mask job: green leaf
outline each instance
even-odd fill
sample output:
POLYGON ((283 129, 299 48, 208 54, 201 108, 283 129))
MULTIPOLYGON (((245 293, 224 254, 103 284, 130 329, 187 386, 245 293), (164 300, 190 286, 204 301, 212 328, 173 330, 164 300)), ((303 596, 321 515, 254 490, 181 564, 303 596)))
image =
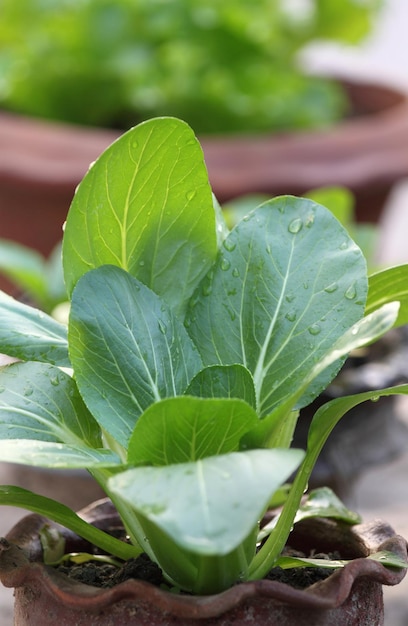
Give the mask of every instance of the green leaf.
MULTIPOLYGON (((339 559, 338 560, 306 558, 291 557, 281 556, 276 562, 276 566, 285 569, 305 567, 321 567, 335 569, 343 567, 353 562, 349 560, 339 559)), ((380 551, 370 555, 366 558, 377 561, 387 567, 408 568, 408 563, 390 551, 380 551)))
MULTIPOLYGON (((342 521, 349 524, 357 524, 361 522, 361 517, 356 513, 348 509, 335 494, 331 489, 325 487, 313 490, 308 495, 307 499, 300 506, 297 512, 293 523, 299 522, 305 519, 317 517, 332 518, 342 521)), ((279 517, 278 515, 262 528, 258 535, 258 543, 266 538, 273 531, 278 521, 279 517)), ((282 504, 286 502, 288 494, 286 492, 286 496, 282 504)))
POLYGON ((108 484, 113 493, 122 498, 134 509, 172 538, 177 545, 188 551, 204 555, 227 555, 243 541, 257 524, 273 494, 297 467, 304 454, 301 450, 276 450, 257 450, 206 458, 192 463, 185 463, 161 467, 147 467, 131 469, 110 478, 108 484))
POLYGON ((236 365, 224 366, 217 365, 207 367, 200 371, 192 380, 186 390, 185 394, 206 398, 239 398, 245 401, 256 409, 256 401, 254 384, 252 376, 248 370, 241 365, 235 364, 236 365))
POLYGON ((383 550, 370 555, 369 556, 370 559, 377 561, 387 567, 408 568, 408 564, 407 562, 390 551, 383 550))
POLYGON ((0 352, 20 359, 46 362, 69 368, 67 336, 67 329, 65 325, 61 324, 51 317, 39 310, 21 303, 4 293, 0 291, 0 352))
POLYGON ((366 313, 368 314, 386 303, 394 301, 400 301, 400 307, 399 314, 395 326, 400 326, 408 323, 408 264, 402 265, 387 269, 374 274, 369 277, 369 288, 366 309, 366 313))
POLYGON ((64 272, 67 289, 71 293, 78 279, 87 271, 105 264, 113 264, 126 270, 161 296, 178 311, 182 310, 198 282, 213 262, 217 251, 216 221, 211 190, 201 148, 191 129, 182 121, 172 118, 159 118, 142 123, 123 135, 98 158, 79 186, 68 215, 64 236, 63 253, 64 272))
POLYGON ((331 489, 324 487, 318 489, 312 490, 308 495, 307 499, 299 508, 295 518, 295 523, 308 518, 317 517, 334 518, 350 524, 357 524, 361 522, 361 517, 356 513, 346 507, 331 489))
POLYGON ((183 394, 190 380, 202 367, 201 359, 185 329, 161 298, 125 271, 113 266, 104 266, 88 273, 80 279, 73 293, 69 326, 70 355, 79 389, 86 403, 101 426, 122 445, 126 448, 137 419, 150 404, 164 398, 183 394))
POLYGON ((68 507, 47 497, 41 496, 22 488, 11 486, 0 486, 0 505, 14 506, 29 510, 39 514, 71 530, 90 542, 107 552, 125 560, 137 556, 141 552, 140 548, 126 543, 115 538, 83 520, 68 507))
MULTIPOLYGON (((250 370, 254 377, 260 415, 267 415, 289 394, 297 390, 313 367, 344 332, 363 315, 367 288, 365 260, 342 226, 327 210, 309 200, 290 197, 281 197, 259 207, 240 223, 225 240, 215 267, 203 281, 192 299, 185 323, 206 365, 240 363, 250 370)), ((300 404, 307 404, 329 383, 341 365, 341 361, 333 364, 314 381, 302 398, 300 404)))
POLYGON ((139 419, 129 442, 128 455, 128 462, 132 464, 159 466, 198 460, 205 457, 219 455, 238 450, 241 437, 258 422, 257 414, 250 406, 241 400, 199 398, 186 396, 165 399, 150 406, 139 419))
POLYGON ((44 442, 56 442, 96 448, 101 447, 101 437, 99 427, 84 404, 73 379, 55 366, 33 362, 16 363, 0 369, 0 440, 21 439, 29 439, 44 442))
POLYGON ((31 439, 20 439, 5 439, 0 440, 0 457, 3 462, 15 463, 38 467, 61 469, 88 468, 96 467, 97 468, 116 467, 122 465, 120 457, 112 451, 101 448, 95 449, 81 445, 72 445, 61 443, 31 439))
POLYGON ((279 567, 282 569, 289 569, 309 567, 336 569, 341 568, 351 562, 343 559, 336 559, 336 560, 320 558, 304 558, 288 556, 280 556, 273 567, 279 567))

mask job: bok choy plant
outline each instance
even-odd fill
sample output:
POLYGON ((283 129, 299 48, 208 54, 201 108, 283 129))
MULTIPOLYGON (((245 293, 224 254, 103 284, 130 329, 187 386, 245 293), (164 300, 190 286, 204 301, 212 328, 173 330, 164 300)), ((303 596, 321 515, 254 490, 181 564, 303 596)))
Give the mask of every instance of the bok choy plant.
POLYGON ((272 566, 284 562, 279 558, 294 522, 307 515, 330 515, 354 524, 359 519, 325 491, 303 498, 311 471, 330 432, 346 411, 359 403, 383 395, 408 394, 408 384, 335 400, 318 410, 311 424, 306 452, 289 447, 300 408, 311 402, 333 379, 351 350, 374 341, 394 325, 407 323, 407 267, 393 268, 368 280, 365 259, 355 243, 329 210, 307 198, 279 197, 260 205, 229 231, 210 187, 201 148, 190 127, 175 118, 156 118, 135 127, 110 146, 90 168, 76 191, 66 222, 63 241, 64 278, 71 305, 68 328, 51 317, 2 293, 0 297, 0 352, 20 360, 0 369, 0 458, 4 461, 51 468, 87 468, 114 503, 130 538, 129 545, 89 525, 63 505, 17 487, 0 487, 0 503, 37 511, 71 529, 122 560, 145 552, 160 565, 169 584, 196 594, 219 592, 238 581, 263 577, 272 566), (283 505, 274 523, 260 530, 260 521, 272 502, 283 505))

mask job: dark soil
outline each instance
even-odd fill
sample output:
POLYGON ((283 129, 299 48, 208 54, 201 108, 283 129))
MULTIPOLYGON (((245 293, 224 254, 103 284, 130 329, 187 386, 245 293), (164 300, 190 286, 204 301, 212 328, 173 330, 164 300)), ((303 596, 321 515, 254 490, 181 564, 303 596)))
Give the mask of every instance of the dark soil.
MULTIPOLYGON (((127 561, 120 567, 100 562, 92 561, 78 565, 74 564, 70 565, 65 564, 58 567, 58 571, 82 583, 99 587, 109 588, 129 579, 139 579, 157 586, 168 587, 161 570, 145 553, 138 557, 127 561)), ((317 582, 326 578, 334 571, 329 568, 311 567, 284 569, 276 567, 271 570, 266 578, 288 584, 294 588, 303 589, 317 582)), ((336 553, 331 555, 314 554, 313 558, 321 558, 338 559, 340 555, 336 553)), ((286 553, 295 556, 303 557, 307 555, 289 549, 286 553)))

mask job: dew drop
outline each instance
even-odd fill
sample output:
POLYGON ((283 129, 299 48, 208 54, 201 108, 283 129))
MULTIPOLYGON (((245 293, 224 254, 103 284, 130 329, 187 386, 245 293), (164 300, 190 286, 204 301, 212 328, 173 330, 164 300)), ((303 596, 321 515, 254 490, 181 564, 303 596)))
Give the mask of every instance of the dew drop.
POLYGON ((349 300, 354 300, 357 294, 355 285, 353 282, 353 284, 349 286, 344 295, 349 300))
POLYGON ((59 377, 57 376, 52 376, 51 378, 50 376, 50 381, 53 386, 58 386, 60 383, 59 377))
POLYGON ((237 290, 234 288, 227 290, 227 295, 230 296, 235 296, 237 294, 237 290))
POLYGON ((33 388, 31 386, 27 386, 24 390, 24 396, 27 397, 31 396, 33 393, 33 388))
POLYGON ((211 284, 207 284, 203 286, 202 290, 202 294, 205 296, 209 296, 212 292, 212 286, 211 284))
POLYGON ((142 267, 145 265, 145 261, 141 260, 140 262, 139 260, 139 266, 142 267))
POLYGON ((158 323, 159 329, 162 334, 166 334, 167 330, 167 327, 162 320, 159 320, 158 323))
POLYGON ((308 330, 311 335, 317 335, 321 332, 321 328, 319 324, 316 323, 311 326, 310 326, 308 330))
POLYGON ((184 321, 184 324, 185 328, 189 328, 191 325, 192 321, 190 317, 186 317, 184 321))
POLYGON ((267 244, 266 249, 267 254, 271 255, 272 253, 272 249, 270 245, 271 244, 267 244))
POLYGON ((376 395, 372 397, 371 400, 373 402, 378 402, 380 397, 379 395, 376 395))
POLYGON ((309 282, 307 281, 306 280, 303 284, 304 289, 308 289, 309 287, 309 282))
POLYGON ((295 219, 291 221, 288 227, 289 232, 293 234, 295 234, 299 233, 303 226, 303 223, 301 218, 295 218, 295 219))
POLYGON ((139 145, 137 141, 133 141, 132 143, 132 147, 133 149, 137 149, 139 145))
POLYGON ((338 288, 338 284, 335 282, 333 282, 324 289, 325 292, 330 293, 334 293, 338 288))
POLYGON ((295 297, 293 294, 287 294, 285 297, 286 301, 290 303, 291 301, 292 303, 295 297))
POLYGON ((285 316, 288 321, 293 322, 296 320, 297 315, 295 311, 288 311, 285 316))
POLYGON ((234 268, 232 271, 232 275, 235 277, 239 277, 240 275, 238 268, 234 268))
POLYGON ((220 268, 221 266, 221 270, 226 271, 230 268, 231 265, 229 260, 225 258, 224 257, 221 261, 220 268))
POLYGON ((229 238, 228 238, 224 240, 223 245, 226 250, 232 252, 236 247, 236 243, 229 238))
POLYGON ((348 247, 348 242, 347 241, 343 242, 340 246, 340 250, 346 250, 348 247))

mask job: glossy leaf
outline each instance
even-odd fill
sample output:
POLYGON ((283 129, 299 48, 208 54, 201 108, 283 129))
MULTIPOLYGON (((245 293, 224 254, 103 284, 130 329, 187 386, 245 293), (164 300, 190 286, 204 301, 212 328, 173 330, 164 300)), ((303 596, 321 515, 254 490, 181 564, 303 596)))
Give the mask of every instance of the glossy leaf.
POLYGON ((200 371, 193 379, 185 391, 186 395, 192 395, 205 398, 239 398, 245 401, 256 409, 256 400, 254 382, 252 376, 248 370, 240 365, 236 364, 228 366, 209 366, 200 371))
POLYGON ((69 331, 70 355, 79 389, 87 405, 100 425, 122 445, 126 446, 138 418, 149 405, 163 398, 183 394, 189 381, 202 367, 201 359, 184 327, 156 294, 126 272, 114 266, 104 266, 88 273, 80 279, 72 297, 69 331))
POLYGON ((67 335, 67 328, 48 315, 39 310, 19 302, 10 296, 0 291, 0 352, 24 360, 40 361, 55 364, 60 366, 69 367, 67 335))
POLYGON ((171 118, 161 118, 144 122, 123 135, 98 158, 80 184, 68 214, 64 237, 63 254, 65 280, 70 294, 78 280, 86 271, 104 264, 113 264, 126 270, 157 293, 178 310, 182 309, 200 279, 212 264, 217 252, 216 222, 211 190, 201 148, 191 129, 184 122, 171 118))
POLYGON ((406 264, 386 269, 374 274, 369 277, 369 288, 366 309, 366 313, 368 314, 386 303, 394 301, 400 301, 400 307, 399 314, 395 326, 400 326, 408 323, 408 264, 406 264))
POLYGON ((240 400, 223 398, 219 399, 199 398, 186 396, 165 399, 150 406, 139 419, 129 442, 128 455, 128 462, 132 464, 159 466, 198 460, 210 456, 220 455, 239 450, 240 438, 258 422, 257 414, 249 405, 240 400))
POLYGON ((109 478, 109 488, 137 511, 171 537, 176 544, 191 552, 206 555, 226 555, 240 544, 257 524, 274 492, 290 475, 296 468, 304 454, 302 450, 255 450, 206 458, 193 463, 185 463, 160 467, 144 467, 129 470, 109 478))
POLYGON ((17 439, 28 439, 86 446, 93 448, 101 447, 100 428, 84 404, 73 379, 55 366, 33 362, 12 364, 0 370, 0 440, 17 439))
MULTIPOLYGON (((287 395, 296 391, 312 368, 344 332, 363 315, 367 288, 365 260, 342 226, 327 210, 311 201, 283 196, 261 206, 240 223, 225 240, 214 270, 203 280, 198 291, 194 295, 186 320, 186 325, 206 365, 241 363, 250 370, 254 377, 260 415, 267 415, 287 395)), ((341 361, 333 364, 311 385, 301 401, 302 406, 312 400, 331 380, 341 365, 341 361)))

